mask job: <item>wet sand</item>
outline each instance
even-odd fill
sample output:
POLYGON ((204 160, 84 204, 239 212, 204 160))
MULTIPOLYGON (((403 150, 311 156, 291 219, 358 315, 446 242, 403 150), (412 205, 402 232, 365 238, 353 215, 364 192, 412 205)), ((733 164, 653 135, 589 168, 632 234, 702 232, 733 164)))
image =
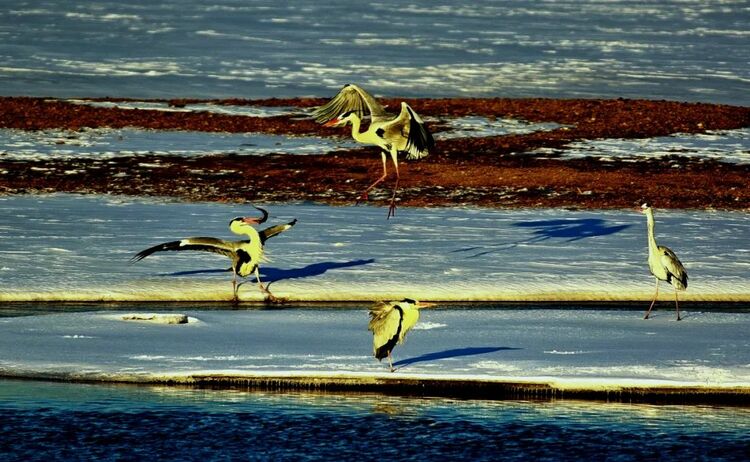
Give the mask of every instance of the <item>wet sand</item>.
MULTIPOLYGON (((429 126, 434 133, 444 129, 440 118, 475 115, 493 118, 510 117, 535 122, 555 122, 565 126, 556 130, 528 134, 441 140, 427 159, 400 162, 401 184, 398 204, 412 206, 451 206, 611 208, 631 207, 646 199, 663 208, 750 209, 749 166, 676 156, 631 162, 584 159, 565 160, 530 153, 542 147, 562 151, 570 142, 610 138, 633 139, 750 127, 750 107, 643 100, 429 99, 407 100, 419 114, 439 119, 429 126)), ((192 158, 158 155, 96 160, 92 159, 23 161, 0 158, 0 194, 64 192, 164 196, 193 201, 257 202, 309 200, 332 204, 350 204, 383 172, 377 147, 364 148, 319 155, 294 155, 272 154, 265 156, 214 155, 192 158)), ((326 128, 299 114, 265 118, 200 112, 176 112, 95 107, 55 99, 0 97, 0 127, 28 130, 137 127, 150 129, 219 132, 253 132, 305 136, 349 136, 349 129, 326 128)), ((298 107, 302 110, 324 103, 324 99, 212 100, 213 104, 298 107)), ((372 203, 387 203, 393 177, 369 197, 372 203)), ((177 107, 206 100, 171 100, 167 103, 177 107)), ((397 107, 400 100, 383 100, 389 107, 397 107)))

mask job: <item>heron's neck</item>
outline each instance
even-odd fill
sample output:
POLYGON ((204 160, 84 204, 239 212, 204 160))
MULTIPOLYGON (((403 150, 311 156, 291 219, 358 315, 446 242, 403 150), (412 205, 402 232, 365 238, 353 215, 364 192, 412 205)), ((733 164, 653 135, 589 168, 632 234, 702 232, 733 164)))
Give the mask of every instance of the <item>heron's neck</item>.
POLYGON ((236 234, 241 235, 246 235, 251 239, 249 240, 254 240, 254 238, 259 237, 258 231, 253 227, 247 224, 233 226, 229 229, 236 234))
POLYGON ((361 123, 361 119, 355 115, 351 116, 352 132, 352 137, 357 141, 363 143, 368 143, 369 141, 363 137, 364 133, 360 133, 361 123))
POLYGON ((657 249, 657 246, 655 238, 655 233, 654 228, 655 228, 653 212, 649 209, 646 213, 647 221, 647 230, 649 253, 656 253, 657 249))

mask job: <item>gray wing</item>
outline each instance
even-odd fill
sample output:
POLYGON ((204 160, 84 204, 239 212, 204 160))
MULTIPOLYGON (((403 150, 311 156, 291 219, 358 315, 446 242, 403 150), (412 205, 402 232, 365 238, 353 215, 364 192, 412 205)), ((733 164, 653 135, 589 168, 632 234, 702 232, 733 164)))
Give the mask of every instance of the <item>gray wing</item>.
POLYGON ((382 105, 371 95, 356 85, 352 84, 347 84, 341 89, 339 93, 326 104, 315 109, 312 114, 316 121, 320 123, 325 123, 343 114, 354 111, 361 120, 370 115, 373 122, 384 120, 394 116, 388 113, 382 105))
POLYGON ((400 150, 405 151, 408 159, 417 159, 425 157, 429 154, 429 150, 434 147, 434 140, 431 134, 426 128, 422 119, 413 110, 407 103, 401 102, 402 108, 400 113, 397 118, 381 127, 384 131, 384 138, 392 142, 400 138, 406 140, 403 145, 397 144, 400 150))
POLYGON ((368 324, 368 329, 374 334, 373 343, 373 349, 376 355, 379 348, 387 344, 394 336, 398 334, 399 328, 401 321, 401 315, 399 311, 395 309, 393 304, 383 302, 379 302, 370 308, 369 314, 371 319, 368 324))
POLYGON ((294 220, 288 223, 274 226, 265 229, 259 232, 260 239, 262 245, 268 239, 277 235, 289 229, 295 225, 298 219, 294 219, 294 220))
POLYGON ((233 243, 220 239, 209 237, 192 237, 177 241, 173 241, 157 245, 144 250, 140 252, 131 258, 131 262, 136 262, 141 260, 156 252, 163 251, 177 251, 188 250, 205 251, 219 254, 232 258, 235 248, 233 243))
POLYGON ((658 248, 661 253, 660 260, 663 266, 671 277, 671 283, 680 290, 686 289, 688 285, 688 276, 683 264, 681 262, 675 253, 667 247, 659 246, 658 248))

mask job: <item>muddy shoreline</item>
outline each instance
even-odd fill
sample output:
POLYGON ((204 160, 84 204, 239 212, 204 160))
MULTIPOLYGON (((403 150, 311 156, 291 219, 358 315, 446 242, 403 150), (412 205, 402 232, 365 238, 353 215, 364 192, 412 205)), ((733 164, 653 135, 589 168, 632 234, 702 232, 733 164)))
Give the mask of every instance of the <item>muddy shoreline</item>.
MULTIPOLYGON (((428 158, 401 162, 400 205, 411 206, 449 206, 613 208, 630 207, 645 199, 663 208, 750 209, 750 166, 676 156, 632 162, 585 159, 568 160, 528 154, 540 148, 562 152, 570 142, 608 138, 629 139, 750 127, 750 107, 643 100, 496 99, 407 99, 421 115, 435 119, 430 128, 439 133, 443 118, 471 115, 520 118, 533 122, 555 122, 565 126, 555 130, 528 134, 442 140, 428 158)), ((190 158, 174 156, 148 155, 100 160, 92 159, 20 161, 0 158, 0 194, 67 192, 162 196, 194 201, 255 202, 308 200, 334 204, 350 204, 382 171, 378 150, 372 146, 320 155, 290 155, 272 154, 264 156, 214 155, 190 158)), ((149 129, 224 132, 255 132, 301 136, 348 136, 347 130, 326 128, 303 116, 303 110, 324 103, 323 99, 223 100, 165 100, 177 109, 191 103, 299 107, 299 114, 263 118, 202 112, 175 112, 88 106, 57 99, 0 97, 0 127, 26 130, 140 127, 149 129)), ((369 200, 379 205, 388 201, 391 178, 369 200)), ((384 100, 395 108, 401 100, 384 100)))

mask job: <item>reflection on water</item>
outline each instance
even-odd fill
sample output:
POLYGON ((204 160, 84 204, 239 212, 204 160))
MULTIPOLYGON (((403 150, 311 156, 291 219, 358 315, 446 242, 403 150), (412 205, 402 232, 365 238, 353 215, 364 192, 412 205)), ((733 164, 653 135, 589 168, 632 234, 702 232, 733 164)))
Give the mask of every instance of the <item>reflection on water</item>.
POLYGON ((151 457, 185 460, 236 458, 280 459, 304 456, 317 460, 333 457, 374 457, 391 459, 453 457, 476 460, 568 460, 572 459, 617 460, 747 460, 750 449, 745 437, 750 429, 750 409, 704 406, 655 406, 582 402, 468 401, 445 399, 391 397, 371 394, 311 394, 202 390, 179 388, 72 384, 0 380, 0 456, 4 458, 66 459, 151 457))

